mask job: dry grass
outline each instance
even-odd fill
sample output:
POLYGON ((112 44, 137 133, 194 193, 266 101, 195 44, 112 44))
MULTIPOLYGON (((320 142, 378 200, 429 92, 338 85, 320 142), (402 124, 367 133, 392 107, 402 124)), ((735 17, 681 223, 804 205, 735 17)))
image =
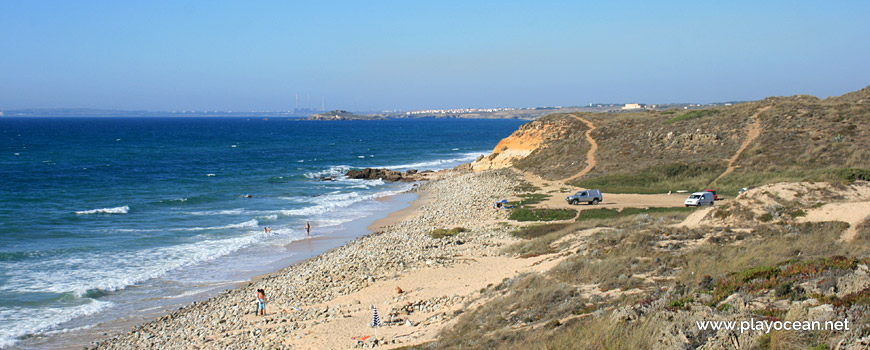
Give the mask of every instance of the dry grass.
MULTIPOLYGON (((823 100, 807 96, 777 97, 759 101, 690 112, 676 116, 669 112, 608 113, 584 114, 584 118, 593 121, 597 127, 591 134, 599 146, 596 155, 597 164, 593 171, 574 183, 586 187, 599 187, 610 192, 631 192, 646 193, 682 189, 691 190, 702 189, 723 170, 728 159, 734 155, 747 135, 747 128, 753 121, 752 116, 763 107, 772 107, 759 115, 763 133, 737 158, 735 171, 716 182, 720 193, 733 194, 742 187, 762 185, 772 182, 809 180, 826 181, 870 177, 870 104, 856 102, 870 100, 870 90, 865 89, 839 97, 823 100), (671 165, 674 161, 698 168, 692 172, 659 177, 656 170, 671 165)), ((580 171, 588 145, 582 136, 587 128, 581 123, 573 123, 565 115, 553 115, 541 119, 561 122, 570 129, 562 129, 545 142, 543 147, 516 163, 517 167, 551 179, 564 178, 580 171)))
POLYGON ((757 230, 755 236, 741 241, 705 244, 687 253, 683 258, 683 263, 679 266, 682 270, 680 279, 690 285, 697 285, 706 276, 720 277, 730 272, 739 271, 761 266, 771 266, 792 259, 806 259, 839 255, 846 256, 865 257, 870 256, 870 246, 863 244, 844 244, 837 239, 849 225, 841 222, 825 222, 781 226, 777 225, 763 226, 757 230))
POLYGON ((523 341, 506 348, 530 349, 611 349, 615 350, 628 349, 651 349, 655 344, 656 335, 660 332, 661 325, 647 318, 638 322, 626 323, 620 323, 610 318, 608 314, 597 317, 592 317, 563 325, 553 331, 545 330, 534 332, 523 337, 523 341))

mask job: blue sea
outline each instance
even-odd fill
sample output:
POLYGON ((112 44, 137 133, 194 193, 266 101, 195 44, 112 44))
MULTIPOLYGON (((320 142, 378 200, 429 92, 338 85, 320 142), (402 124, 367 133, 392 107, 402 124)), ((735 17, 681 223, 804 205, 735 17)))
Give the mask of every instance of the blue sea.
POLYGON ((452 167, 491 152, 493 146, 524 122, 519 120, 478 120, 436 119, 326 122, 268 118, 20 118, 0 117, 0 347, 77 345, 63 342, 63 337, 125 320, 130 322, 151 317, 181 303, 203 298, 285 265, 299 252, 288 247, 305 240, 304 222, 311 221, 314 237, 327 237, 347 228, 350 222, 391 210, 391 202, 377 199, 408 191, 413 184, 342 178, 348 169, 370 167, 434 170, 452 167))

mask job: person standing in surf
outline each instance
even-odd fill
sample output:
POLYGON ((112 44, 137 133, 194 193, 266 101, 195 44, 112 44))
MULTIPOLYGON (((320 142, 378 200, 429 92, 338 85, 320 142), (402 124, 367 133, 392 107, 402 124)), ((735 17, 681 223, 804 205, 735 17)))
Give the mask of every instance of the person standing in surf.
POLYGON ((307 220, 306 222, 306 228, 307 236, 310 236, 310 228, 311 230, 310 224, 307 220))

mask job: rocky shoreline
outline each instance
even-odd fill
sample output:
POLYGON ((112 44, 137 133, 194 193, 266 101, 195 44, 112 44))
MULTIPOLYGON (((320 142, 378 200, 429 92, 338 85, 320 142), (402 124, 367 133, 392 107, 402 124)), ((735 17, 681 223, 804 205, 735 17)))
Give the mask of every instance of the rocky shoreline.
MULTIPOLYGON (((518 175, 510 169, 480 173, 446 172, 440 179, 425 183, 415 190, 426 192, 433 199, 407 219, 304 262, 278 271, 261 280, 236 289, 229 290, 206 301, 194 303, 153 321, 134 327, 130 332, 94 343, 92 349, 160 348, 165 349, 214 348, 228 349, 297 348, 310 328, 323 322, 343 318, 368 307, 356 301, 341 305, 312 307, 355 292, 382 280, 394 279, 403 273, 422 267, 449 266, 462 261, 461 256, 483 257, 497 255, 508 236, 503 230, 494 229, 494 223, 508 213, 490 210, 489 204, 493 199, 510 197, 519 183, 518 175), (257 288, 267 289, 270 315, 263 317, 253 317, 253 297, 257 288), (433 238, 428 235, 433 229, 463 227, 470 231, 442 238, 433 238)), ((429 312, 464 301, 463 297, 456 296, 409 303, 402 308, 429 312)), ((384 320, 397 321, 395 316, 402 310, 384 310, 384 320)), ((404 319, 411 326, 415 322, 404 319)), ((445 314, 438 317, 451 317, 445 314)))

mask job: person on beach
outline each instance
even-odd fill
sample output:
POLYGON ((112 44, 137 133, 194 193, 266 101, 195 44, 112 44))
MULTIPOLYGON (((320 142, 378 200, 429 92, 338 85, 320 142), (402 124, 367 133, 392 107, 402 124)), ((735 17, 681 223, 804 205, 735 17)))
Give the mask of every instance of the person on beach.
POLYGON ((310 224, 307 220, 306 222, 306 228, 307 236, 310 236, 310 228, 311 230, 310 224))
POLYGON ((258 289, 257 292, 257 315, 261 316, 265 316, 266 312, 265 308, 266 298, 264 289, 258 289))

